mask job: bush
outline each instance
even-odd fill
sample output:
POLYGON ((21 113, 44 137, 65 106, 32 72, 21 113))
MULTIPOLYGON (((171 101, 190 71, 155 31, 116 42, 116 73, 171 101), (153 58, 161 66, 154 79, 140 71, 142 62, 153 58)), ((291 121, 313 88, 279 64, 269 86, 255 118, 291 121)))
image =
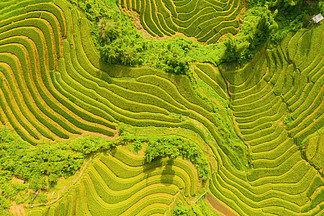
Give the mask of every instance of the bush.
POLYGON ((167 137, 163 137, 159 138, 153 138, 149 139, 148 146, 145 151, 145 159, 148 163, 156 159, 164 157, 168 157, 173 160, 179 156, 183 156, 188 159, 196 166, 198 173, 199 177, 203 180, 207 180, 209 172, 209 165, 207 160, 205 156, 201 150, 191 141, 186 139, 174 137, 171 138, 167 137))
POLYGON ((267 7, 256 6, 251 8, 245 12, 244 19, 241 32, 237 37, 229 37, 224 40, 224 44, 226 48, 225 53, 223 57, 224 62, 237 62, 240 64, 242 64, 252 57, 256 51, 263 47, 266 42, 270 41, 271 35, 275 32, 278 27, 278 25, 274 18, 277 12, 272 13, 267 7))
POLYGON ((191 210, 190 208, 183 205, 181 201, 179 201, 173 210, 171 215, 174 216, 186 216, 190 214, 188 213, 192 211, 191 210))

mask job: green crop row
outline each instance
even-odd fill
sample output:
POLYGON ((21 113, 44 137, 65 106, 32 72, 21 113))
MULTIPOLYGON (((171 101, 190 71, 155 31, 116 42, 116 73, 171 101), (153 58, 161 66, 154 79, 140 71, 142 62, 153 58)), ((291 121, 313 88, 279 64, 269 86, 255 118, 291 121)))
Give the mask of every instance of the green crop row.
MULTIPOLYGON (((47 75, 45 73, 41 73, 41 79, 40 78, 40 77, 33 76, 36 86, 41 96, 48 106, 49 106, 57 112, 64 116, 64 115, 68 114, 66 112, 62 110, 63 109, 53 102, 48 93, 44 93, 47 91, 50 91, 48 79, 47 75), (40 86, 45 85, 47 90, 45 90, 40 86), (42 81, 41 83, 40 80, 42 81)), ((44 59, 46 55, 44 55, 44 52, 47 53, 47 49, 43 47, 42 40, 38 34, 36 33, 34 38, 33 39, 33 40, 36 44, 39 55, 39 60, 41 68, 41 71, 45 72, 47 70, 45 65, 47 61, 44 59)), ((47 116, 51 116, 55 119, 56 117, 56 122, 62 125, 63 124, 64 126, 64 122, 58 120, 56 116, 54 118, 54 115, 47 112, 47 116)), ((64 128, 69 131, 76 132, 74 129, 64 128)), ((30 30, 25 33, 28 34, 30 38, 31 37, 30 30)), ((42 27, 46 28, 43 30, 48 31, 47 27, 43 26, 42 27)), ((28 20, 25 22, 31 21, 33 20, 28 20)), ((54 60, 52 60, 52 61, 54 65, 54 60)), ((29 23, 32 24, 33 22, 29 23)), ((37 24, 37 22, 34 23, 37 24)), ((41 23, 43 22, 38 22, 41 23)))
MULTIPOLYGON (((34 25, 42 29, 42 32, 45 32, 45 38, 52 37, 48 35, 50 34, 46 34, 49 30, 48 26, 44 25, 41 25, 41 22, 35 22, 35 20, 32 20, 34 25)), ((40 48, 43 46, 42 41, 43 40, 40 40, 36 43, 37 49, 42 51, 38 53, 41 54, 43 54, 42 53, 44 49, 40 48)), ((50 98, 48 101, 48 97, 46 94, 42 94, 43 93, 42 90, 40 92, 42 96, 44 95, 46 97, 45 101, 47 101, 47 104, 53 105, 55 108, 55 104, 52 103, 50 98)), ((32 26, 32 24, 28 22, 31 20, 26 20, 19 23, 22 26, 32 26)), ((52 53, 51 49, 50 49, 52 46, 53 45, 49 43, 53 40, 49 39, 48 39, 46 43, 47 46, 45 47, 49 48, 49 52, 47 53, 52 53)), ((50 82, 46 81, 49 79, 47 79, 48 77, 45 78, 44 73, 42 73, 44 79, 43 80, 46 86, 46 82, 48 87, 50 82)), ((62 112, 64 110, 59 110, 61 109, 57 107, 56 111, 61 111, 61 113, 64 117, 65 114, 65 117, 67 113, 62 112)), ((87 125, 83 125, 85 126, 81 126, 85 129, 95 130, 97 129, 90 129, 92 128, 87 125)), ((58 39, 57 27, 55 32, 54 30, 54 37, 55 35, 58 39)), ((43 61, 44 62, 42 58, 40 58, 41 67, 43 65, 43 61)), ((12 26, 11 24, 10 28, 18 27, 18 25, 16 21, 16 26, 12 26)), ((108 135, 112 136, 114 134, 108 131, 108 135)), ((53 18, 52 21, 51 21, 53 25, 56 25, 53 18)), ((103 130, 99 131, 105 134, 107 133, 107 131, 101 131, 103 130)), ((67 115, 67 119, 73 119, 68 115, 67 115)), ((39 83, 35 85, 40 87, 37 89, 40 89, 41 88, 39 84, 39 83)), ((51 56, 49 56, 49 60, 53 59, 53 57, 51 56)), ((27 33, 25 34, 30 33, 29 28, 26 32, 27 33)), ((56 122, 60 122, 60 125, 61 124, 65 124, 60 121, 56 121, 56 122)), ((59 96, 55 95, 54 95, 55 97, 60 99, 59 96)), ((65 135, 61 135, 62 138, 62 136, 66 139, 65 135)), ((35 12, 33 12, 31 13, 35 15, 35 12)), ((50 16, 46 18, 50 19, 50 16)), ((39 55, 42 57, 44 57, 43 55, 39 55)), ((46 69, 42 70, 45 71, 46 69)), ((47 112, 42 111, 45 113, 47 112)), ((36 15, 38 15, 37 12, 36 15)), ((35 75, 34 78, 36 78, 35 75)), ((51 89, 49 88, 48 88, 49 90, 51 89)), ((40 104, 42 103, 37 103, 40 104)), ((111 126, 113 125, 108 125, 111 126)), ((72 131, 75 132, 77 131, 72 131)))
POLYGON ((175 195, 179 188, 173 185, 177 184, 173 182, 173 178, 177 181, 177 177, 170 175, 165 174, 165 180, 169 181, 170 186, 166 188, 161 188, 161 180, 164 184, 168 184, 163 179, 163 177, 158 176, 156 179, 153 177, 148 178, 136 183, 131 180, 135 179, 129 179, 128 181, 133 183, 132 187, 128 189, 124 189, 119 191, 113 191, 109 189, 109 185, 106 185, 103 181, 100 176, 96 175, 95 173, 89 172, 89 176, 96 190, 96 193, 101 197, 102 201, 108 204, 115 205, 115 211, 119 208, 125 210, 130 206, 125 202, 128 200, 134 199, 135 196, 138 201, 143 195, 143 191, 145 191, 147 195, 158 193, 164 193, 172 195, 175 195), (124 203, 121 207, 119 203, 124 203))
MULTIPOLYGON (((159 12, 157 15, 158 19, 158 21, 161 25, 163 30, 164 30, 164 34, 167 36, 171 36, 175 34, 176 32, 172 29, 169 27, 167 21, 169 20, 166 18, 170 18, 171 17, 164 18, 163 15, 162 16, 159 12)), ((177 27, 172 27, 175 28, 177 27)), ((171 23, 170 24, 171 26, 171 23)))
MULTIPOLYGON (((23 85, 21 79, 22 78, 19 74, 18 70, 19 70, 16 65, 14 61, 7 56, 3 56, 2 60, 8 62, 8 63, 11 67, 12 68, 14 73, 15 73, 15 78, 17 79, 18 83, 19 89, 23 89, 23 85)), ((22 68, 24 70, 24 74, 28 73, 26 72, 27 68, 26 65, 23 64, 24 63, 26 62, 22 61, 23 60, 25 59, 23 58, 21 59, 20 63, 22 63, 22 68)), ((23 53, 24 52, 19 52, 16 54, 20 54, 19 55, 23 53)), ((23 92, 24 95, 25 93, 26 92, 21 91, 22 92, 23 92)), ((25 97, 26 98, 27 98, 26 94, 25 97)), ((19 100, 18 97, 17 100, 19 100)), ((27 100, 28 99, 24 100, 27 101, 27 100)), ((21 56, 23 57, 25 56, 21 56)))
MULTIPOLYGON (((40 102, 38 102, 38 99, 36 99, 34 91, 33 86, 30 82, 30 79, 27 70, 29 63, 31 63, 32 69, 32 71, 36 71, 35 63, 34 61, 36 60, 34 55, 34 51, 32 47, 29 43, 29 42, 22 38, 15 38, 14 41, 24 45, 27 50, 31 60, 33 61, 29 62, 26 62, 25 57, 20 55, 24 53, 23 51, 17 51, 16 54, 19 58, 22 65, 23 75, 25 76, 22 76, 18 75, 18 70, 15 76, 16 78, 17 76, 18 80, 19 89, 23 89, 23 84, 21 83, 26 83, 28 88, 36 103, 38 107, 42 106, 40 102), (19 81, 21 76, 21 78, 25 77, 23 81, 19 81)), ((30 109, 37 118, 38 115, 38 119, 41 120, 43 124, 47 125, 51 130, 59 136, 62 136, 62 132, 57 131, 57 129, 53 128, 48 122, 42 119, 37 112, 38 111, 34 111, 32 105, 29 106, 30 109)), ((25 98, 27 98, 25 91, 21 91, 24 97, 25 98)), ((21 30, 16 31, 14 29, 12 33, 17 32, 21 32, 21 30)), ((29 103, 29 100, 25 99, 26 102, 28 101, 29 103)), ((16 71, 15 69, 14 72, 16 71)))
MULTIPOLYGON (((267 142, 261 143, 262 144, 258 143, 258 144, 251 147, 253 153, 256 153, 262 154, 273 150, 274 149, 275 149, 282 144, 288 143, 287 145, 292 145, 293 142, 291 138, 290 140, 286 131, 282 130, 281 133, 277 134, 277 138, 276 136, 274 139, 267 142)), ((253 157, 254 154, 251 156, 253 157)))
MULTIPOLYGON (((176 192, 174 190, 173 193, 171 188, 160 193, 159 192, 163 187, 159 187, 150 189, 144 191, 140 191, 138 195, 134 194, 135 195, 128 199, 118 203, 120 205, 109 205, 101 198, 99 203, 97 202, 98 198, 93 199, 94 197, 99 197, 93 193, 98 193, 93 189, 97 186, 88 181, 88 178, 84 181, 86 188, 87 196, 89 211, 92 213, 96 212, 101 213, 106 212, 110 208, 110 214, 114 214, 119 215, 124 212, 129 208, 134 206, 136 208, 130 213, 133 214, 146 206, 155 203, 162 203, 169 204, 171 201, 170 197, 173 196, 167 194, 168 190, 172 194, 176 192), (141 204, 137 204, 139 200, 145 200, 145 202, 141 204), (154 195, 155 193, 159 194, 158 196, 154 195), (94 206, 98 206, 95 209, 94 206), (89 185, 92 184, 92 186, 89 185)), ((143 187, 145 187, 145 180, 143 183, 143 187)), ((119 194, 123 194, 120 191, 119 194)))
POLYGON ((201 7, 205 7, 206 5, 206 3, 205 2, 201 2, 193 0, 188 0, 190 1, 174 1, 174 3, 176 7, 177 13, 179 14, 191 12, 191 11, 196 9, 197 7, 198 2, 204 6, 201 7))
POLYGON ((291 148, 291 149, 285 152, 281 155, 276 151, 272 154, 276 156, 276 158, 272 160, 267 159, 269 158, 258 159, 260 160, 255 160, 253 165, 255 169, 262 169, 263 167, 267 167, 269 170, 270 172, 270 169, 274 169, 275 168, 281 164, 290 157, 295 154, 299 154, 298 149, 294 148, 291 148))
MULTIPOLYGON (((53 17, 59 22, 60 34, 61 32, 60 37, 65 37, 66 35, 66 30, 65 19, 63 13, 56 5, 52 4, 45 3, 41 3, 37 2, 39 3, 35 5, 28 5, 26 8, 26 12, 37 11, 46 11, 52 14, 53 14, 53 17)), ((52 25, 53 28, 57 25, 52 25)))
POLYGON ((319 207, 315 212, 315 206, 324 201, 319 195, 313 195, 314 199, 310 201, 309 197, 314 193, 314 187, 319 188, 323 181, 317 182, 316 186, 309 188, 319 176, 318 172, 302 159, 299 149, 299 144, 306 138, 320 129, 323 121, 323 109, 319 101, 323 96, 321 90, 323 75, 320 71, 323 66, 320 62, 321 56, 321 48, 317 47, 323 42, 318 42, 316 48, 311 41, 309 30, 293 36, 291 32, 280 46, 272 50, 268 50, 264 59, 262 56, 265 51, 261 51, 258 57, 242 69, 235 71, 224 72, 225 79, 230 82, 231 101, 230 105, 242 137, 251 148, 252 169, 244 176, 232 175, 229 168, 223 169, 214 176, 210 188, 211 192, 218 198, 227 203, 242 215, 260 215, 273 214, 298 215, 302 210, 310 214, 317 214, 321 211, 319 207), (286 121, 287 116, 291 117, 291 121, 286 121), (299 68, 301 64, 303 69, 299 68), (298 65, 294 65, 296 61, 298 65))
MULTIPOLYGON (((101 81, 102 85, 104 85, 106 90, 111 90, 112 93, 116 93, 114 95, 122 94, 125 99, 130 98, 135 102, 144 102, 149 99, 147 99, 147 95, 140 95, 137 92, 135 96, 135 92, 133 93, 129 91, 126 91, 116 86, 110 85, 106 85, 108 84, 101 81), (129 97, 126 96, 130 95, 129 96, 129 97), (144 96, 144 98, 142 97, 144 96)), ((148 105, 145 105, 145 107, 149 106, 151 112, 154 112, 155 107, 148 105)), ((81 72, 78 73, 84 75, 85 77, 87 76, 81 68, 77 70, 81 72)), ((73 64, 76 64, 77 61, 72 61, 73 64)), ((159 104, 158 100, 155 104, 155 105, 159 104)), ((93 86, 95 86, 91 84, 87 85, 90 87, 91 85, 93 86)), ((116 103, 118 102, 117 100, 113 100, 111 101, 116 101, 116 103)), ((167 114, 163 110, 162 113, 167 114)), ((130 106, 131 108, 136 107, 134 106, 130 106)), ((155 98, 151 98, 150 100, 154 99, 155 98)), ((161 112, 157 110, 156 112, 161 112)), ((93 77, 90 78, 93 79, 93 77)), ((128 108, 127 106, 126 109, 128 108)), ((79 51, 78 53, 80 53, 79 51)), ((111 93, 110 95, 112 95, 111 93)), ((120 98, 119 99, 120 101, 120 98)))
POLYGON ((1 99, 2 98, 6 98, 6 103, 5 101, 1 101, 0 105, 2 110, 6 116, 11 126, 15 129, 17 133, 27 141, 31 143, 36 143, 35 139, 37 139, 37 135, 29 128, 25 122, 23 122, 18 113, 13 108, 12 104, 7 102, 8 98, 5 97, 9 97, 8 96, 7 92, 3 92, 4 84, 2 78, 0 81, 0 87, 2 95, 1 99), (31 134, 31 136, 29 136, 25 133, 31 134), (9 107, 9 110, 6 108, 9 107))
MULTIPOLYGON (((224 29, 220 35, 226 34, 227 33, 236 34, 239 23, 236 19, 242 8, 242 2, 237 0, 230 2, 208 2, 196 0, 188 1, 176 1, 172 3, 169 1, 163 1, 163 5, 160 0, 143 0, 135 2, 131 5, 130 0, 126 0, 126 5, 123 0, 119 2, 120 6, 135 10, 140 13, 140 19, 142 26, 153 36, 162 36, 167 35, 169 36, 175 34, 177 31, 186 35, 187 36, 193 36, 204 42, 214 36, 214 32, 213 29, 223 21, 229 21, 229 24, 221 24, 218 31, 220 32, 223 26, 228 27, 233 19, 233 27, 231 28, 224 29), (200 36, 197 36, 198 32, 195 30, 200 30, 200 36), (141 6, 140 8, 139 6, 137 2, 140 2, 141 6), (210 32, 207 36, 207 32, 210 32), (215 22, 215 17, 217 21, 215 22)), ((215 37, 213 42, 218 40, 215 37)))
POLYGON ((300 176, 300 181, 295 185, 283 185, 283 187, 267 184, 256 187, 253 185, 248 184, 241 179, 238 179, 234 176, 227 172, 220 172, 218 179, 224 182, 224 186, 225 185, 234 192, 235 191, 245 195, 240 197, 243 201, 244 199, 247 204, 251 204, 256 208, 255 203, 257 203, 257 207, 267 207, 270 200, 276 200, 277 203, 282 205, 285 203, 301 206, 308 201, 307 197, 300 199, 296 199, 301 193, 305 193, 308 187, 304 185, 305 180, 311 180, 314 176, 314 172, 312 175, 308 175, 305 179, 302 173, 300 176), (284 202, 281 201, 282 197, 286 197, 284 202), (294 190, 293 189, 297 188, 298 188, 298 191, 294 190))
POLYGON ((196 185, 194 181, 190 181, 193 179, 198 179, 198 177, 193 174, 191 170, 184 171, 182 167, 187 168, 181 164, 177 165, 175 162, 174 166, 168 165, 163 168, 156 169, 164 164, 160 161, 156 161, 146 165, 143 167, 135 169, 128 167, 128 169, 121 169, 113 163, 106 158, 101 158, 102 162, 106 164, 107 168, 105 168, 101 165, 101 167, 96 165, 95 166, 97 170, 104 180, 108 186, 109 184, 112 190, 121 190, 121 188, 126 189, 130 187, 134 184, 136 184, 148 178, 153 178, 151 183, 158 183, 159 178, 153 176, 160 175, 167 175, 171 176, 176 174, 178 177, 174 180, 173 184, 177 185, 179 188, 183 188, 185 186, 185 195, 194 194, 196 189, 196 185), (134 179, 132 183, 125 181, 121 185, 121 182, 116 179, 112 177, 108 178, 108 173, 103 171, 104 168, 107 171, 108 166, 111 171, 108 172, 114 175, 124 179, 127 178, 132 178, 134 179), (149 175, 145 174, 149 172, 149 175), (115 182, 115 184, 111 183, 115 182))
MULTIPOLYGON (((169 115, 167 111, 155 106, 144 104, 137 102, 124 99, 114 93, 107 88, 103 89, 102 87, 97 87, 94 83, 87 79, 85 79, 81 76, 82 74, 74 72, 76 70, 73 67, 75 61, 72 61, 68 56, 64 59, 66 60, 65 67, 66 65, 66 71, 69 75, 73 81, 74 88, 79 90, 82 89, 82 93, 89 96, 93 98, 93 93, 97 94, 97 101, 103 100, 98 97, 104 97, 106 102, 108 101, 116 106, 120 109, 126 110, 137 113, 143 112, 156 113, 156 114, 160 113, 165 115, 169 115)), ((70 53, 70 49, 69 45, 65 42, 65 53, 70 53)), ((68 84, 70 85, 73 83, 71 82, 68 84)), ((169 121, 173 121, 171 118, 169 121)), ((165 119, 166 117, 162 118, 165 119)), ((161 119, 161 117, 158 118, 161 119)))
POLYGON ((173 97, 173 99, 187 107, 188 109, 192 109, 202 114, 204 114, 211 111, 212 109, 210 105, 206 104, 205 105, 191 86, 193 86, 192 85, 187 77, 177 77, 178 79, 177 80, 173 79, 167 79, 166 75, 164 73, 163 77, 159 77, 155 75, 144 76, 138 77, 136 81, 154 85, 166 91, 169 95, 173 97))
POLYGON ((214 9, 210 7, 205 7, 207 8, 200 8, 202 9, 196 8, 196 10, 191 11, 188 13, 180 13, 178 16, 178 20, 175 20, 175 24, 176 22, 180 27, 185 29, 189 27, 189 28, 193 28, 188 26, 196 26, 203 22, 207 21, 208 19, 216 17, 217 14, 214 9))
POLYGON ((223 80, 222 82, 216 82, 203 72, 199 69, 195 68, 195 72, 199 77, 201 79, 217 93, 221 98, 226 99, 228 98, 228 95, 226 93, 226 88, 222 88, 220 84, 223 84, 223 80))
POLYGON ((264 145, 263 148, 263 150, 260 145, 256 146, 252 149, 253 151, 253 159, 254 161, 263 160, 261 159, 273 160, 277 158, 279 154, 280 155, 283 155, 286 151, 290 151, 293 149, 297 150, 297 146, 292 145, 284 134, 280 135, 279 136, 279 137, 268 144, 268 147, 272 147, 268 149, 265 149, 264 145), (258 148, 259 151, 254 151, 258 148), (264 151, 260 151, 260 149, 262 150, 264 151))
MULTIPOLYGON (((168 173, 166 169, 168 163, 163 164, 157 163, 151 169, 146 171, 146 177, 138 181, 135 177, 127 178, 121 178, 115 183, 113 181, 115 174, 109 174, 108 168, 104 168, 103 176, 98 174, 96 170, 103 165, 100 161, 96 160, 94 164, 96 168, 92 167, 84 175, 79 183, 69 190, 66 195, 62 197, 59 201, 44 208, 37 208, 32 210, 32 215, 36 214, 45 216, 50 215, 75 215, 93 214, 126 215, 142 215, 154 212, 164 213, 167 207, 172 201, 174 195, 184 187, 190 186, 185 184, 178 175, 182 173, 179 173, 176 168, 173 172, 168 173), (114 184, 122 190, 113 191, 108 188, 115 188, 110 184, 114 184), (156 168, 161 171, 156 172, 156 168), (170 184, 166 188, 165 184, 170 184), (180 183, 180 187, 176 186, 180 183)), ((121 153, 126 156, 123 160, 134 157, 124 151, 121 153)), ((143 166, 133 167, 135 169, 139 168, 141 170, 143 166)), ((187 177, 191 181, 195 181, 192 179, 187 177)), ((103 155, 103 158, 108 157, 103 155)), ((141 158, 144 162, 144 157, 141 158)), ((197 175, 195 180, 197 181, 197 175)), ((178 160, 177 158, 174 162, 178 160)), ((175 163, 175 168, 177 163, 175 163)))
MULTIPOLYGON (((269 192, 265 195, 268 195, 268 198, 264 197, 265 198, 262 197, 259 202, 257 201, 252 200, 246 197, 245 194, 240 191, 236 188, 234 187, 230 187, 226 181, 221 178, 221 176, 217 176, 217 177, 213 182, 215 186, 216 184, 218 188, 222 188, 222 193, 223 191, 227 192, 226 197, 227 195, 228 199, 234 199, 232 198, 230 197, 234 197, 235 203, 240 206, 240 210, 244 212, 242 215, 252 215, 259 211, 263 211, 262 210, 272 206, 281 207, 289 209, 295 212, 299 212, 299 206, 294 203, 282 199, 283 196, 286 196, 286 194, 272 191, 269 192)), ((256 199, 256 195, 252 195, 251 198, 256 199)))
MULTIPOLYGON (((25 105, 29 108, 27 109, 33 112, 31 113, 37 116, 38 114, 31 105, 31 104, 27 98, 25 98, 21 100, 18 95, 17 89, 16 89, 12 79, 6 68, 0 65, 0 69, 5 76, 6 80, 9 85, 10 89, 8 89, 3 84, 2 89, 7 101, 10 101, 9 97, 10 93, 8 92, 12 92, 11 93, 15 99, 15 101, 18 106, 21 113, 32 126, 44 136, 52 140, 54 138, 50 135, 37 123, 26 113, 29 112, 25 110, 24 105, 25 105)), ((34 132, 30 135, 35 136, 34 132)), ((39 136, 37 136, 36 139, 39 139, 39 136)), ((19 119, 21 119, 20 116, 19 119)))
POLYGON ((142 10, 144 9, 143 18, 147 26, 150 30, 149 33, 152 32, 154 32, 153 36, 157 35, 158 36, 162 37, 164 36, 163 34, 157 25, 156 20, 154 20, 154 17, 152 17, 154 13, 153 12, 154 5, 152 3, 155 1, 148 0, 144 0, 143 2, 143 6, 144 6, 142 10), (145 10, 144 8, 145 6, 145 10), (151 9, 152 7, 152 11, 151 9))
POLYGON ((255 86, 248 90, 243 92, 240 94, 234 94, 232 98, 233 100, 232 104, 234 105, 232 106, 248 104, 254 102, 259 99, 263 100, 261 98, 270 93, 272 89, 271 86, 267 85, 263 85, 262 86, 263 82, 258 85, 255 86))

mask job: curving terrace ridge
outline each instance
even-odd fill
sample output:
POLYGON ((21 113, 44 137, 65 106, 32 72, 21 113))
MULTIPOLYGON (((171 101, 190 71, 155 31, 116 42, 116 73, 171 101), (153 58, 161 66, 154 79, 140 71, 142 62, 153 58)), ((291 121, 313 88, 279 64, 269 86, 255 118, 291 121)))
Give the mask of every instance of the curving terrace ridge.
POLYGON ((169 211, 169 205, 174 201, 175 197, 195 197, 198 187, 198 175, 191 167, 191 163, 183 159, 169 160, 164 159, 145 165, 144 156, 136 155, 122 148, 118 148, 114 156, 103 156, 92 161, 92 165, 83 176, 81 180, 69 190, 65 196, 58 202, 46 208, 35 210, 31 214, 48 215, 58 215, 63 212, 66 215, 137 215, 164 214, 165 211, 169 211))
POLYGON ((119 6, 126 9, 137 11, 140 16, 140 20, 141 24, 147 32, 153 36, 163 37, 170 36, 181 33, 188 37, 194 37, 200 42, 204 42, 208 44, 215 43, 224 35, 230 34, 234 35, 238 33, 239 24, 238 15, 240 14, 244 4, 242 0, 229 0, 225 1, 205 0, 187 0, 183 1, 163 0, 119 0, 119 6))
MULTIPOLYGON (((310 30, 303 30, 293 34, 289 34, 277 48, 263 52, 243 69, 233 72, 225 72, 224 75, 230 84, 229 90, 232 94, 231 107, 235 122, 243 136, 244 141, 250 146, 253 163, 253 167, 242 180, 242 185, 233 188, 226 184, 218 185, 224 179, 230 179, 229 175, 219 175, 219 181, 212 187, 227 188, 232 191, 228 195, 228 204, 234 200, 242 215, 254 215, 257 209, 261 214, 298 215, 324 215, 324 203, 323 178, 302 156, 300 150, 308 147, 302 144, 306 138, 324 127, 323 110, 324 106, 323 99, 324 63, 323 58, 324 48, 322 40, 324 33, 324 24, 317 26, 310 30)), ((218 188, 217 192, 221 193, 218 188)))
POLYGON ((63 37, 66 37, 66 29, 63 12, 60 8, 51 3, 41 3, 33 4, 29 1, 24 1, 11 7, 7 14, 3 9, 0 26, 1 84, 1 92, 3 100, 1 100, 2 124, 9 124, 26 140, 32 143, 36 143, 42 140, 47 139, 51 140, 64 139, 87 132, 101 133, 107 136, 114 136, 116 133, 116 126, 112 118, 107 118, 107 116, 94 115, 93 108, 84 106, 80 107, 76 103, 72 103, 70 98, 66 97, 55 88, 51 78, 54 72, 59 69, 59 60, 63 55, 62 44, 63 46, 63 37))

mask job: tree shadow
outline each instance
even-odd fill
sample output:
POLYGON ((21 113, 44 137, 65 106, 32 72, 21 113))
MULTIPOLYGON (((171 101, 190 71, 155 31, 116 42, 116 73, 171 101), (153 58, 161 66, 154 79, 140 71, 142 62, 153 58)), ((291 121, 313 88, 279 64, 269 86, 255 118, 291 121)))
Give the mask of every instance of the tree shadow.
POLYGON ((99 69, 100 69, 102 73, 99 75, 98 73, 100 79, 104 80, 109 83, 111 83, 111 78, 117 78, 128 77, 132 76, 132 69, 135 67, 115 64, 110 64, 106 62, 101 58, 100 57, 99 64, 99 69))
POLYGON ((146 181, 146 186, 150 185, 149 184, 149 178, 157 174, 153 172, 159 168, 159 167, 163 167, 163 169, 161 173, 160 182, 161 183, 167 185, 173 184, 175 173, 175 172, 173 169, 173 167, 174 161, 172 160, 171 159, 165 162, 162 161, 162 158, 160 158, 150 162, 152 163, 145 164, 143 168, 144 178, 146 181))
POLYGON ((156 159, 149 163, 146 163, 143 167, 143 171, 142 171, 144 174, 143 180, 144 178, 146 182, 146 186, 150 185, 149 184, 149 178, 155 175, 152 173, 159 167, 163 166, 163 164, 161 158, 157 158, 159 159, 156 159))
POLYGON ((174 160, 169 159, 167 162, 167 163, 164 167, 163 172, 162 170, 160 181, 161 179, 161 183, 168 185, 173 184, 175 173, 174 169, 173 171, 174 160))

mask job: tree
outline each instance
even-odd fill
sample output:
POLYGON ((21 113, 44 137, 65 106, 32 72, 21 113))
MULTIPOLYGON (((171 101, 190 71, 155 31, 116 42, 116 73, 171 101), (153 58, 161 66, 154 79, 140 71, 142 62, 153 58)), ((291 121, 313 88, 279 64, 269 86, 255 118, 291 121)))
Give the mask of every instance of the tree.
POLYGON ((247 41, 238 40, 232 36, 229 36, 224 42, 226 49, 223 59, 226 61, 224 62, 237 62, 241 63, 243 59, 244 55, 245 54, 250 45, 251 44, 247 41))

